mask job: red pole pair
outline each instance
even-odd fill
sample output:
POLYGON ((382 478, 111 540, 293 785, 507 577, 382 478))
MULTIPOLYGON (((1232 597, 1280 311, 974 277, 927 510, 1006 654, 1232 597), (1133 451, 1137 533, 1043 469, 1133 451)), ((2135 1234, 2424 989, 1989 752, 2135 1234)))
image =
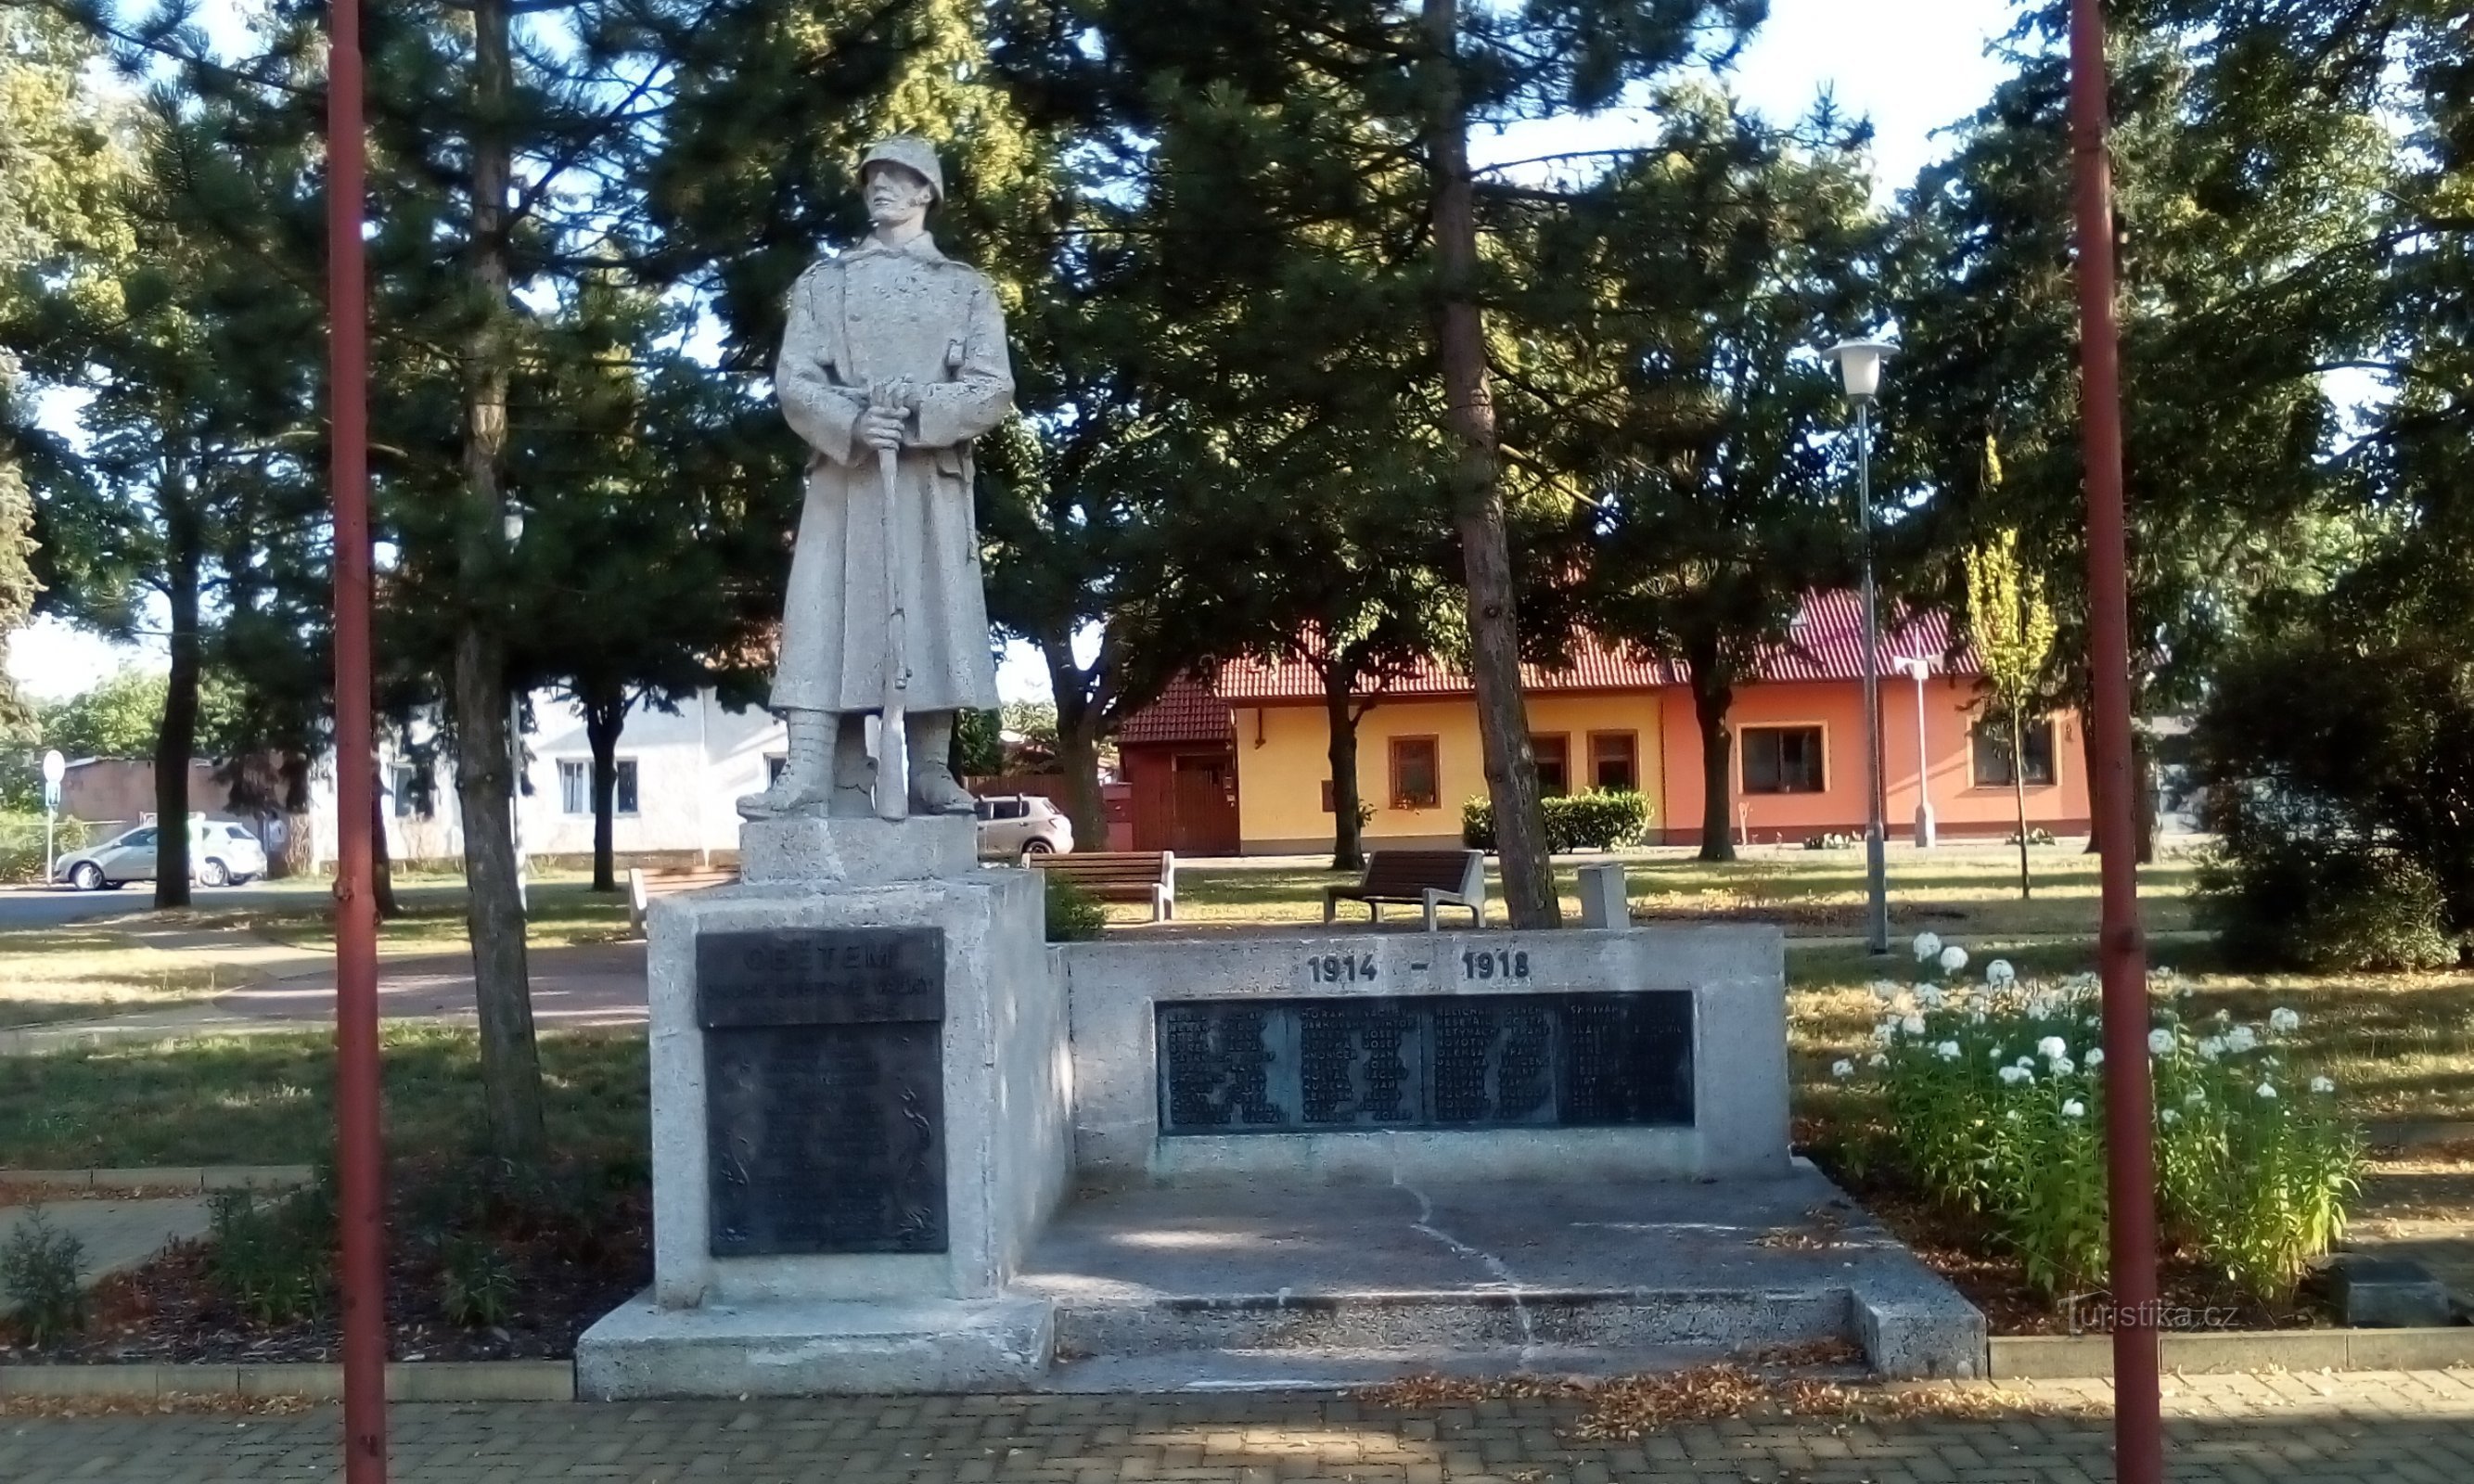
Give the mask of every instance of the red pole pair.
POLYGON ((2098 960, 2102 990, 2114 1341, 2116 1484, 2161 1484, 2163 1470, 2158 1335, 2158 1297, 2146 958, 2136 880, 2135 774, 2131 736, 2126 548, 2113 218, 2107 140, 2108 107, 2104 28, 2098 0, 2073 0, 2071 37, 2071 131, 2074 171, 2088 544, 2090 668, 2094 706, 2094 823, 2101 853, 2101 911, 2098 960))
POLYGON ((327 200, 333 523, 335 718, 338 826, 336 898, 337 986, 336 1093, 347 1484, 382 1484, 386 1476, 383 1232, 373 829, 371 603, 371 544, 367 491, 366 305, 363 238, 364 140, 358 0, 332 0, 327 132, 327 200))

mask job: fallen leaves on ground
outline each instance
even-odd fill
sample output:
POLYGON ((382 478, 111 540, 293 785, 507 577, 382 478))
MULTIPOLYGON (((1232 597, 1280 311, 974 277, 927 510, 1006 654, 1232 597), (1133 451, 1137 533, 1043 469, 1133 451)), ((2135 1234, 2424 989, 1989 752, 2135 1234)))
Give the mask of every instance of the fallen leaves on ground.
POLYGON ((1899 1383, 1849 1382, 1795 1373, 1818 1365, 1844 1364, 1848 1348, 1834 1341, 1770 1353, 1750 1362, 1724 1362, 1676 1371, 1592 1381, 1532 1376, 1479 1378, 1423 1375, 1357 1391, 1355 1398, 1370 1404, 1403 1411, 1431 1411, 1498 1400, 1547 1400, 1575 1409, 1565 1435, 1580 1443, 1624 1441, 1685 1424, 1736 1419, 1803 1419, 1838 1423, 1931 1419, 1970 1420, 2070 1409, 2070 1403, 1980 1382, 1899 1383))

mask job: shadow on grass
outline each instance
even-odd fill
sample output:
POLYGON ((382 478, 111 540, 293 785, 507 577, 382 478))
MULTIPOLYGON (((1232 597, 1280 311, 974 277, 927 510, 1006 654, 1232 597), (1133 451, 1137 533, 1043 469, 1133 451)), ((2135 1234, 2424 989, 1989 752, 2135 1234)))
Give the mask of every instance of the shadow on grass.
MULTIPOLYGON (((315 1163, 330 1152, 333 1138, 332 1037, 321 1032, 85 1048, 40 1056, 0 1058, 0 1167, 140 1166, 224 1163, 315 1163)), ((648 1147, 645 1049, 641 1035, 545 1035, 541 1050, 551 1144, 565 1154, 594 1157, 642 1156, 648 1147)), ((464 1028, 397 1027, 384 1038, 385 1125, 390 1149, 408 1154, 473 1148, 482 1105, 476 1034, 464 1028)))

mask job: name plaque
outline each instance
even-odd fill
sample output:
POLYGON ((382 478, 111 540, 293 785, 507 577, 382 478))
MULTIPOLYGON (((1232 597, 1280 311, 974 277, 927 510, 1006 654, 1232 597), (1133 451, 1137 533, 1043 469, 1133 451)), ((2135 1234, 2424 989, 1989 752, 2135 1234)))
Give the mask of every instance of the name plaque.
POLYGON ((704 1030, 710 1173, 710 1251, 716 1256, 854 1253, 933 1253, 947 1251, 945 1165, 942 1131, 943 934, 936 928, 861 928, 707 934, 697 941, 697 1011, 704 1030))
POLYGON ((1160 1003, 1156 1006, 1160 1130, 1163 1134, 1273 1133, 1368 1129, 1465 1129, 1516 1127, 1690 1126, 1694 1121, 1691 995, 1684 990, 1613 992, 1258 999, 1160 1003))

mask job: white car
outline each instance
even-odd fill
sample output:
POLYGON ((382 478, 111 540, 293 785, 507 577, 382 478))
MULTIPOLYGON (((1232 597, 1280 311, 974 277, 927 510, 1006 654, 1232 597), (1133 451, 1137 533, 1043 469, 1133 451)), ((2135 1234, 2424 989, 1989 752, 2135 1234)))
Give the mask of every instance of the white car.
MULTIPOLYGON (((156 875, 158 827, 148 823, 95 845, 61 856, 54 867, 54 880, 85 890, 113 888, 132 881, 152 881, 156 875)), ((190 852, 193 880, 206 887, 235 886, 264 875, 269 865, 262 844, 245 827, 230 821, 208 819, 192 824, 190 852)))
POLYGON ((978 850, 982 859, 1014 861, 1034 855, 1070 853, 1075 847, 1072 823, 1048 797, 1035 794, 987 796, 977 800, 978 850))

